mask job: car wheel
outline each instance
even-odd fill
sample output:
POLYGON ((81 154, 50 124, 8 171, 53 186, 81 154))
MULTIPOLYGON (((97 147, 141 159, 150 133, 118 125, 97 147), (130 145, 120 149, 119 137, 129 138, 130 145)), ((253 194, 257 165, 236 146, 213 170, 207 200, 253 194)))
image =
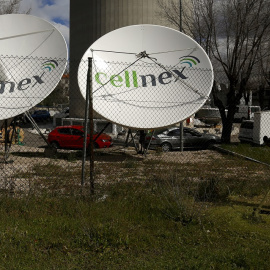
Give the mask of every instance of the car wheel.
POLYGON ((215 140, 211 140, 206 143, 206 148, 210 148, 216 143, 215 140))
MULTIPOLYGON (((96 149, 100 148, 99 147, 98 143, 94 142, 93 144, 93 148, 96 149)), ((90 144, 88 144, 87 151, 91 150, 90 149, 90 144)))
POLYGON ((94 142, 94 148, 96 149, 100 148, 99 147, 98 143, 94 142))
POLYGON ((167 143, 163 143, 161 146, 163 152, 168 152, 172 150, 172 148, 171 144, 167 143))
POLYGON ((52 143, 50 144, 53 148, 58 149, 59 148, 59 144, 55 141, 52 141, 54 142, 50 142, 52 143))

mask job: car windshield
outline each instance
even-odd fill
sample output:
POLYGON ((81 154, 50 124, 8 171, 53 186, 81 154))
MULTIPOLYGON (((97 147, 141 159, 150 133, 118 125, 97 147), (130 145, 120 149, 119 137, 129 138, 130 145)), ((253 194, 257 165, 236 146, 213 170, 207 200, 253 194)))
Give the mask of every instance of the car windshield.
POLYGON ((72 130, 72 134, 78 136, 83 136, 83 131, 76 129, 73 128, 72 130))
POLYGON ((58 131, 58 133, 67 135, 71 135, 71 131, 70 128, 59 128, 58 131))
POLYGON ((162 128, 164 129, 159 129, 155 131, 155 133, 160 134, 168 134, 166 133, 171 132, 166 128, 162 128))
POLYGON ((260 111, 260 108, 258 107, 251 107, 251 112, 256 112, 260 111))
POLYGON ((184 129, 184 132, 187 133, 191 134, 193 136, 198 136, 198 137, 202 135, 201 133, 195 130, 189 129, 184 129))
MULTIPOLYGON (((100 132, 98 132, 94 130, 93 133, 95 135, 99 133, 100 132)), ((84 133, 84 128, 83 127, 79 130, 82 130, 80 131, 84 133)), ((87 127, 88 133, 89 135, 89 131, 87 127)))
POLYGON ((254 122, 252 121, 253 122, 249 121, 245 121, 241 123, 241 128, 252 129, 253 129, 253 126, 254 122))
POLYGON ((168 133, 168 129, 166 128, 161 128, 163 129, 158 129, 149 131, 148 130, 147 135, 150 135, 154 132, 155 135, 162 134, 162 133, 167 134, 168 133))
POLYGON ((175 129, 170 131, 166 134, 169 136, 180 136, 180 129, 175 129))

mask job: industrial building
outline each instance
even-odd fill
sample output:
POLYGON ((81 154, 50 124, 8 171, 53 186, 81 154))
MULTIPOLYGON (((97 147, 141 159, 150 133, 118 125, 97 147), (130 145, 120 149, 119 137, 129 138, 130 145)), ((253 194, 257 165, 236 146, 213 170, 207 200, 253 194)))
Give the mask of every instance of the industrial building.
POLYGON ((158 16, 159 9, 158 0, 78 0, 74 1, 70 1, 70 94, 70 118, 84 118, 84 107, 85 101, 81 94, 77 81, 77 72, 80 61, 86 50, 99 38, 110 31, 126 26, 140 24, 151 24, 168 26, 172 27, 158 16))
POLYGON ((84 118, 84 107, 85 101, 81 94, 77 81, 77 72, 80 61, 85 52, 98 38, 111 31, 121 27, 138 24, 149 24, 164 25, 168 26, 158 15, 158 0, 77 0, 75 1, 70 1, 70 94, 70 118, 84 118))

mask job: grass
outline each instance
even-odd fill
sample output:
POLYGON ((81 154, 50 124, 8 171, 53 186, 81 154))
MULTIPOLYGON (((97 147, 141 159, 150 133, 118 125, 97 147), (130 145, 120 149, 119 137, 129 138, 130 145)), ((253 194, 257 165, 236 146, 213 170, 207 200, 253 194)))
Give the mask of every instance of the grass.
MULTIPOLYGON (((203 160, 198 163, 185 160, 182 164, 157 160, 134 158, 119 155, 111 157, 99 155, 95 164, 96 192, 93 196, 80 194, 81 169, 73 162, 68 162, 69 166, 61 166, 63 160, 54 159, 46 163, 33 164, 30 171, 15 171, 14 178, 29 181, 30 191, 25 195, 11 197, 6 194, 0 195, 0 269, 217 269, 269 269, 270 227, 270 215, 253 216, 253 209, 259 204, 269 186, 269 167, 231 156, 215 159, 203 160)), ((263 208, 270 208, 270 201, 268 197, 263 208)), ((90 187, 86 184, 85 191, 90 187)))
POLYGON ((270 147, 266 146, 257 146, 246 143, 237 143, 235 144, 230 144, 222 145, 222 149, 223 148, 227 150, 232 151, 237 153, 251 158, 268 164, 270 165, 270 147))
POLYGON ((270 220, 269 216, 264 216, 260 221, 255 221, 249 218, 252 208, 238 204, 221 203, 209 206, 202 211, 189 223, 178 222, 164 214, 164 209, 169 208, 148 184, 143 188, 139 185, 122 184, 117 188, 112 188, 104 200, 94 200, 87 198, 32 197, 27 199, 1 198, 0 247, 0 261, 1 269, 147 269, 209 269, 209 265, 213 269, 257 269, 259 264, 261 269, 267 269, 268 263, 270 243, 269 230, 270 220))

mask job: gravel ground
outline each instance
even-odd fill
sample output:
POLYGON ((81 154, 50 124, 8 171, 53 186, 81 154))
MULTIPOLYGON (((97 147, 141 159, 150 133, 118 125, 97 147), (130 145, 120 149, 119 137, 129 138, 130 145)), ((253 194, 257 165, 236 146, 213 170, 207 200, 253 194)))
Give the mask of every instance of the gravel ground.
MULTIPOLYGON (((4 154, 5 149, 4 144, 0 144, 0 189, 4 190, 12 188, 12 186, 19 187, 23 190, 29 190, 29 181, 23 178, 13 177, 14 175, 18 175, 18 172, 23 173, 30 172, 35 165, 40 164, 44 165, 52 163, 62 166, 64 168, 74 168, 79 169, 82 165, 82 161, 79 159, 72 160, 72 162, 62 159, 52 159, 45 156, 44 152, 46 145, 45 141, 38 135, 30 130, 25 129, 25 136, 24 145, 12 145, 10 152, 12 154, 9 159, 10 163, 4 163, 4 154)), ((198 162, 216 159, 222 159, 223 155, 215 151, 210 150, 192 151, 185 151, 183 152, 175 151, 167 153, 161 153, 150 150, 145 157, 140 154, 137 154, 134 147, 124 147, 125 138, 123 137, 114 139, 114 146, 108 149, 96 149, 95 162, 98 163, 122 162, 128 159, 134 159, 132 160, 140 159, 155 160, 171 162, 182 164, 185 163, 198 163, 198 162)), ((239 129, 236 125, 232 137, 232 141, 238 141, 237 135, 239 129)), ((70 150, 58 150, 59 153, 65 153, 66 155, 75 151, 70 150)))

